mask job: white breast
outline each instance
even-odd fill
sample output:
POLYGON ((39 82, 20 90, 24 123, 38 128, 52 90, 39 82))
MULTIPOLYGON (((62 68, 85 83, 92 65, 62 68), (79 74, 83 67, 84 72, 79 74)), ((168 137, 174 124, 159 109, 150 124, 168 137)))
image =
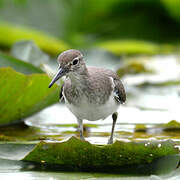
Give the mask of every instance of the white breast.
POLYGON ((97 120, 104 119, 115 112, 116 112, 119 106, 115 101, 113 93, 112 93, 108 100, 105 104, 101 105, 94 104, 90 103, 88 103, 88 99, 87 101, 86 97, 82 98, 81 104, 80 102, 78 105, 79 106, 72 105, 74 104, 69 104, 65 97, 65 100, 66 104, 70 111, 79 119, 84 119, 92 121, 97 120))

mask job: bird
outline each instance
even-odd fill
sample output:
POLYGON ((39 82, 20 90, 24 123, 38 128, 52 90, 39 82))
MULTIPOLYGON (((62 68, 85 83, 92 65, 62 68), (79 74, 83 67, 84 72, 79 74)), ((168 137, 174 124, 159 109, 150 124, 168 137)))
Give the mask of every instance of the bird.
POLYGON ((65 76, 65 79, 61 88, 60 95, 60 99, 65 99, 65 103, 68 108, 75 116, 77 120, 79 133, 80 133, 80 139, 85 140, 83 133, 83 120, 95 121, 98 120, 103 120, 112 114, 112 126, 110 138, 108 140, 108 144, 112 144, 114 131, 118 115, 117 111, 120 105, 125 103, 126 99, 126 92, 121 80, 115 72, 111 70, 103 68, 99 68, 94 66, 86 66, 83 54, 78 50, 74 49, 70 49, 63 52, 59 55, 57 59, 59 66, 57 73, 49 85, 49 88, 59 79, 65 76))

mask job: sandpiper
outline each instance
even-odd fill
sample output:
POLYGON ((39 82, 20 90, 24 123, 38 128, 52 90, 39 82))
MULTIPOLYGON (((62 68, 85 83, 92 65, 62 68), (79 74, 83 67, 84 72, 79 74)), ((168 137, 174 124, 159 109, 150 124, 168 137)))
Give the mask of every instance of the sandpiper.
POLYGON ((80 139, 85 140, 83 134, 83 120, 85 119, 91 121, 99 120, 104 119, 110 115, 112 115, 113 122, 112 125, 111 135, 108 141, 108 145, 113 143, 113 138, 114 130, 118 115, 117 110, 120 104, 124 103, 126 100, 126 95, 124 87, 121 81, 117 75, 112 71, 108 69, 86 66, 84 60, 82 53, 79 50, 71 49, 66 51, 65 51, 59 55, 57 60, 59 64, 59 69, 56 75, 53 79, 49 85, 49 88, 59 79, 64 76, 66 77, 60 93, 60 99, 64 98, 66 104, 70 111, 76 116, 78 124, 80 135, 80 139))

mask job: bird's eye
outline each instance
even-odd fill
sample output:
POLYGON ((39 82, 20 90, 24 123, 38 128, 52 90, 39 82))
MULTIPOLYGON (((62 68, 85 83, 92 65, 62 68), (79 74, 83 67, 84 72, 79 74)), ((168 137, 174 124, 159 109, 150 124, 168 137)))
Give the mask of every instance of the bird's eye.
POLYGON ((74 59, 72 63, 74 65, 76 65, 77 64, 79 60, 78 59, 74 59))

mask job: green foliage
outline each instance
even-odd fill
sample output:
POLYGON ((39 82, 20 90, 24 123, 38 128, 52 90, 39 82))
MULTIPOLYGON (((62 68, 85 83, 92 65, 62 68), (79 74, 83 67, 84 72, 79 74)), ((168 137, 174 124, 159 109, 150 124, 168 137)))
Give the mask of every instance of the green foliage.
POLYGON ((121 77, 128 74, 132 74, 147 73, 153 73, 153 70, 151 70, 145 67, 145 64, 143 62, 136 60, 131 60, 133 61, 128 61, 117 70, 117 73, 119 77, 121 77))
POLYGON ((65 50, 68 49, 68 46, 63 42, 53 37, 39 31, 33 30, 28 28, 17 27, 14 25, 6 24, 4 23, 0 23, 0 35, 1 33, 0 40, 0 47, 6 48, 10 48, 16 41, 23 40, 33 40, 41 49, 50 54, 55 55, 56 55, 65 50))
MULTIPOLYGON (((146 40, 158 42, 177 41, 178 33, 180 29, 180 25, 169 17, 166 10, 161 2, 162 1, 152 0, 145 1, 143 0, 118 0, 120 1, 115 0, 111 1, 105 0, 96 1, 88 0, 85 3, 83 0, 67 3, 66 9, 70 9, 65 16, 66 17, 64 26, 65 26, 66 38, 67 36, 71 42, 75 39, 73 37, 80 34, 85 39, 88 35, 87 43, 94 40, 93 36, 97 37, 101 40, 108 39, 133 39, 146 40)), ((77 38, 74 43, 78 43, 77 38)))
POLYGON ((171 86, 176 86, 180 85, 180 81, 178 80, 169 80, 171 81, 159 82, 145 82, 138 85, 136 86, 141 87, 145 87, 152 86, 156 87, 171 86))
POLYGON ((86 141, 82 141, 74 137, 65 142, 59 143, 51 143, 41 142, 22 160, 27 161, 31 161, 40 163, 55 164, 61 165, 69 170, 83 170, 94 171, 101 170, 106 171, 111 170, 111 171, 119 169, 123 166, 147 164, 152 162, 158 158, 170 155, 178 154, 178 149, 175 149, 172 141, 157 142, 153 142, 149 141, 141 143, 131 142, 127 143, 118 141, 111 145, 97 146, 99 145, 93 145, 86 141))
POLYGON ((29 63, 27 63, 23 61, 21 61, 15 58, 8 55, 4 54, 0 52, 0 67, 9 67, 9 66, 16 70, 16 71, 26 74, 38 73, 42 73, 44 72, 40 69, 34 66, 29 63))
POLYGON ((97 46, 108 51, 113 53, 117 55, 128 55, 141 54, 152 55, 162 53, 162 52, 167 53, 171 52, 175 49, 171 46, 162 46, 152 43, 143 41, 139 41, 121 40, 116 40, 114 41, 106 41, 98 44, 97 46))
POLYGON ((8 68, 0 68, 0 86, 2 87, 0 90, 1 97, 0 100, 0 124, 5 124, 20 120, 34 113, 39 111, 47 106, 52 104, 56 102, 57 100, 58 94, 58 90, 57 85, 50 89, 49 90, 48 85, 50 81, 50 80, 48 76, 44 74, 38 74, 26 75, 19 73, 15 71, 11 68, 7 67, 8 68))
POLYGON ((179 12, 180 6, 180 1, 178 0, 161 0, 161 2, 166 8, 169 14, 175 19, 179 22, 180 22, 180 10, 179 12))
POLYGON ((146 125, 142 124, 136 124, 135 128, 135 132, 146 132, 147 130, 146 125))
POLYGON ((180 128, 180 123, 174 120, 171 121, 166 124, 164 124, 164 127, 176 127, 180 128))

